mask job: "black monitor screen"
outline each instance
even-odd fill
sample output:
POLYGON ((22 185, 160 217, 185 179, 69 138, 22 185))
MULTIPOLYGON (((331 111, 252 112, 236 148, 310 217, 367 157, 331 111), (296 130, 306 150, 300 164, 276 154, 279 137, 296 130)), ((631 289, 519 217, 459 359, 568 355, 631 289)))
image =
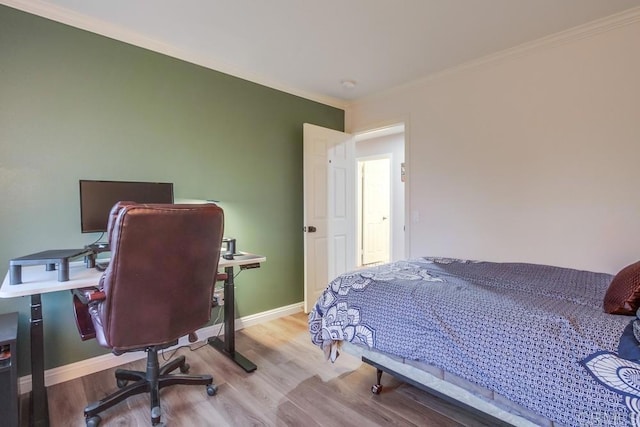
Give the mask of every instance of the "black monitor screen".
POLYGON ((85 233, 94 232, 106 232, 109 213, 112 207, 119 201, 131 201, 141 203, 173 203, 173 183, 137 182, 111 181, 80 180, 81 231, 85 233))

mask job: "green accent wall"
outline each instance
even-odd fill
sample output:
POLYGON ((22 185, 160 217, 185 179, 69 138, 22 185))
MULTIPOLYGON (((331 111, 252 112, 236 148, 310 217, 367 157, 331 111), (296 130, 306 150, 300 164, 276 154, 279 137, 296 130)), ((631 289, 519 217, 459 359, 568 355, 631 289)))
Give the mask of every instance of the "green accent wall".
MULTIPOLYGON (((266 255, 268 260, 259 270, 246 270, 236 278, 237 316, 242 317, 303 301, 303 246, 302 125, 306 122, 339 130, 344 130, 344 111, 225 74, 0 5, 0 264, 4 276, 11 258, 49 249, 81 247, 101 237, 99 233, 81 234, 78 185, 79 179, 90 179, 173 182, 175 198, 219 199, 226 215, 226 235, 237 238, 238 248, 266 255)), ((77 335, 69 291, 43 295, 46 365, 47 369, 107 353, 93 341, 82 342, 77 335)), ((0 300, 0 313, 19 311, 19 375, 29 374, 29 297, 0 300)))

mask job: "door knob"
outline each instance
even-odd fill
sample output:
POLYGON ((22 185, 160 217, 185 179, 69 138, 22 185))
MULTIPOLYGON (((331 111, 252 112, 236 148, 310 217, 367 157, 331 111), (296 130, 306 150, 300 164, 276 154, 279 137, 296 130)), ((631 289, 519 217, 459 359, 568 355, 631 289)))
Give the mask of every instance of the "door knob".
POLYGON ((307 232, 312 233, 316 232, 317 230, 315 226, 308 226, 307 228, 307 232))

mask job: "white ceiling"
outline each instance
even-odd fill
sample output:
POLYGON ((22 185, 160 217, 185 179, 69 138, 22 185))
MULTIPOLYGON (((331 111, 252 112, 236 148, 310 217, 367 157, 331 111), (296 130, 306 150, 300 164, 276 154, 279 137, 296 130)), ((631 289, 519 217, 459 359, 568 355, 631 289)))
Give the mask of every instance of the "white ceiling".
POLYGON ((0 0, 4 4, 91 31, 164 53, 289 92, 339 105, 402 84, 556 33, 639 6, 640 0, 285 0, 92 0, 0 0), (354 80, 356 85, 352 90, 342 86, 342 80, 354 80))

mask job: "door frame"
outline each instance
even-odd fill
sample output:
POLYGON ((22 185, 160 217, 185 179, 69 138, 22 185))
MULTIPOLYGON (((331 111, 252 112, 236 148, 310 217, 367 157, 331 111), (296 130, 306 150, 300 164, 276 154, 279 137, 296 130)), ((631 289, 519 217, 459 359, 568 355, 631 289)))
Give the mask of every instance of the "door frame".
MULTIPOLYGON (((411 235, 410 231, 411 227, 410 206, 411 206, 410 177, 410 117, 404 117, 396 120, 390 120, 371 125, 360 127, 350 133, 354 136, 355 144, 375 138, 396 134, 403 134, 403 143, 404 161, 401 169, 404 173, 403 177, 404 199, 402 217, 398 215, 393 215, 396 221, 395 225, 403 224, 401 232, 403 243, 397 251, 393 250, 397 236, 398 230, 394 230, 394 224, 390 224, 391 230, 390 238, 392 249, 390 253, 391 261, 395 256, 399 256, 403 259, 411 258, 411 235)), ((392 209, 393 211, 393 191, 394 185, 393 181, 395 178, 392 165, 391 175, 392 209)), ((356 221, 354 221, 354 233, 358 233, 356 221)), ((357 160, 354 164, 354 169, 357 169, 357 160)), ((354 186, 359 185, 354 180, 354 186)))

